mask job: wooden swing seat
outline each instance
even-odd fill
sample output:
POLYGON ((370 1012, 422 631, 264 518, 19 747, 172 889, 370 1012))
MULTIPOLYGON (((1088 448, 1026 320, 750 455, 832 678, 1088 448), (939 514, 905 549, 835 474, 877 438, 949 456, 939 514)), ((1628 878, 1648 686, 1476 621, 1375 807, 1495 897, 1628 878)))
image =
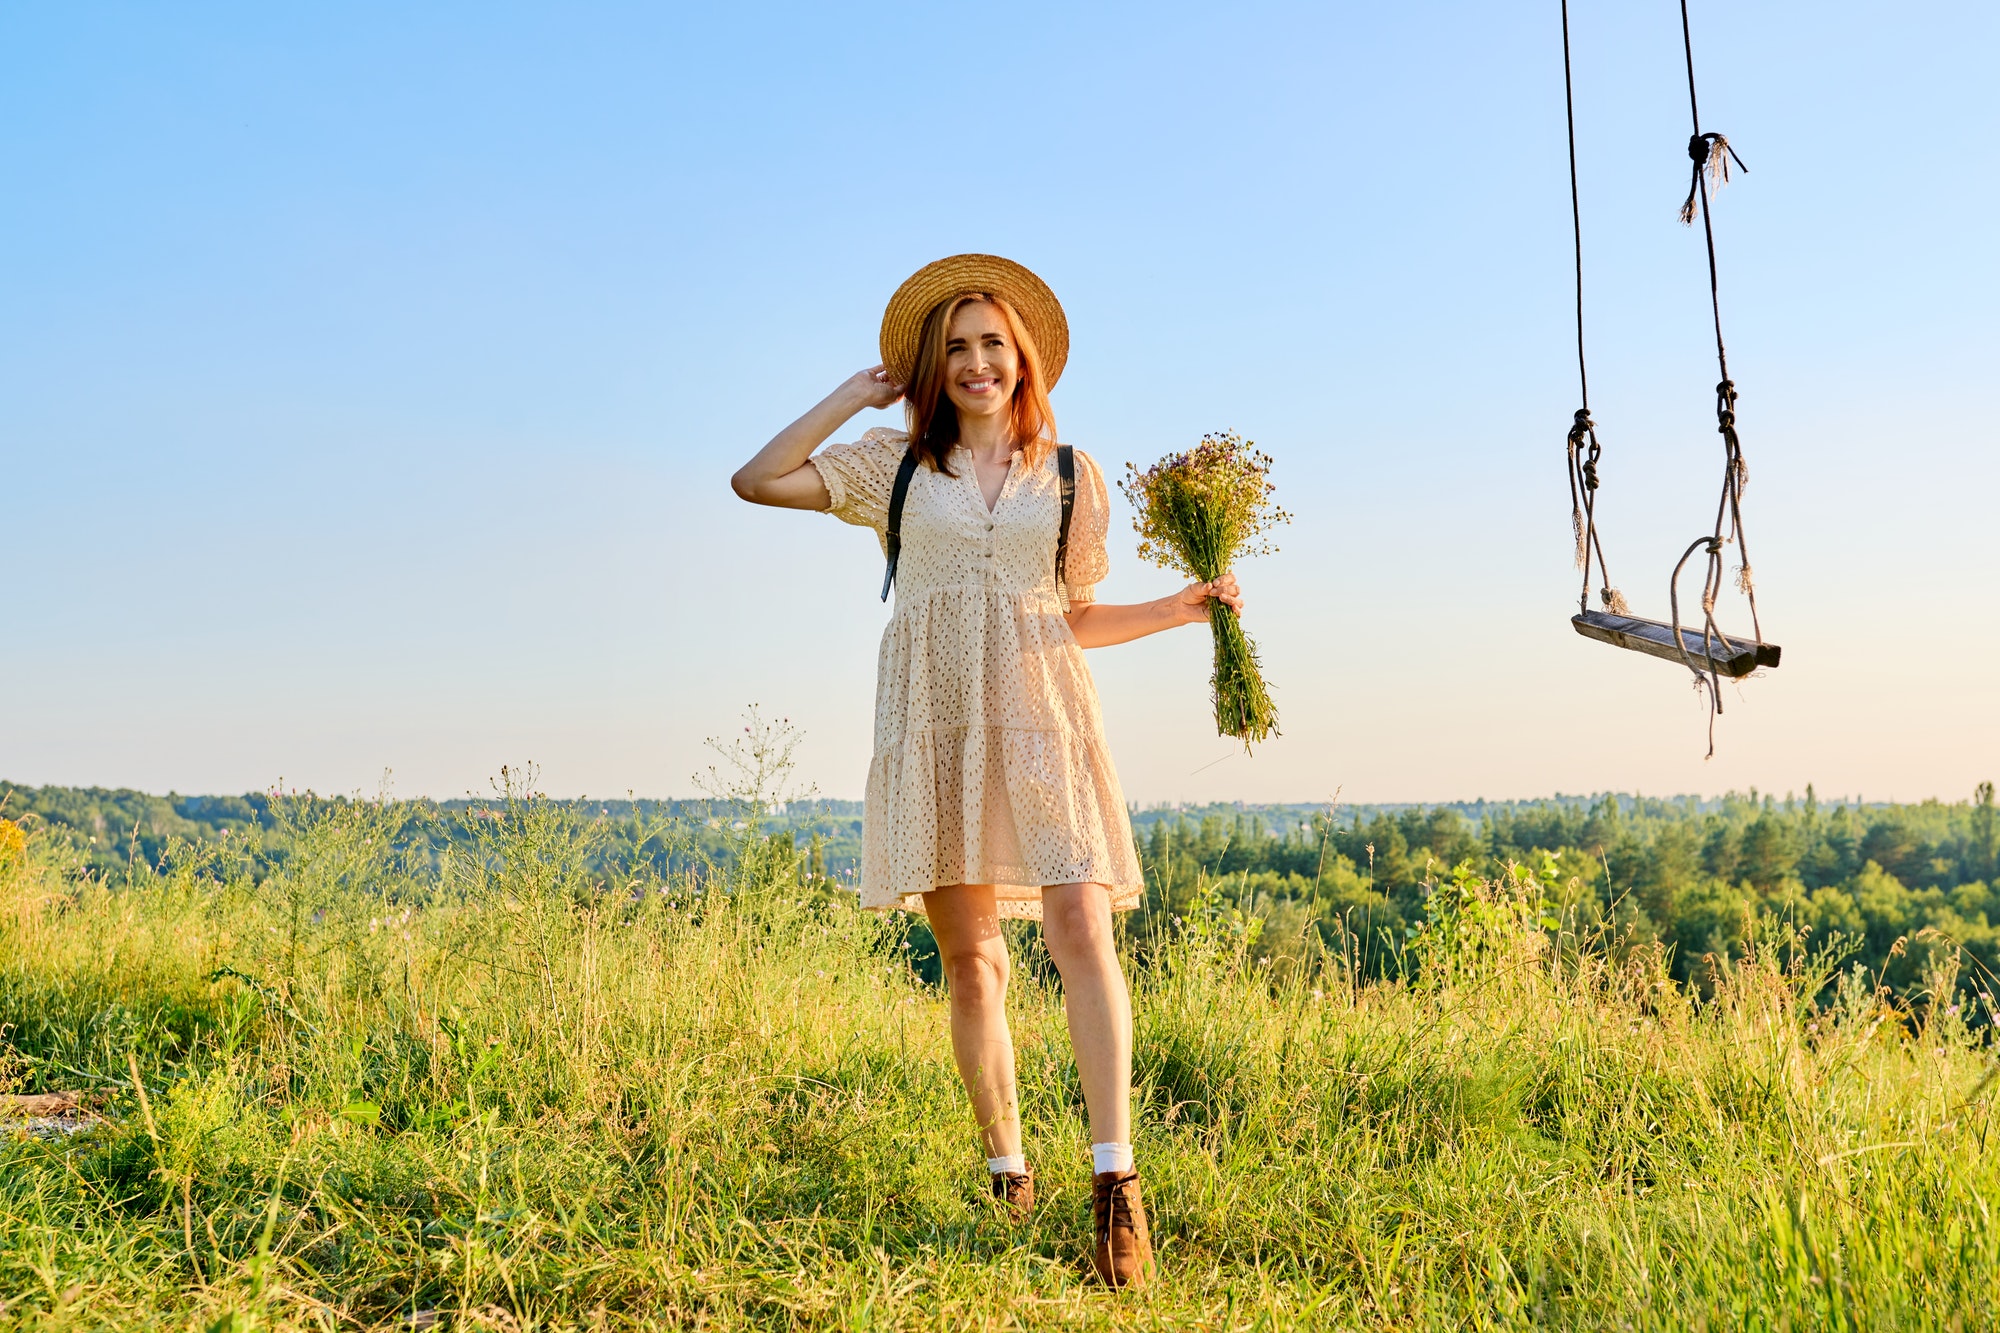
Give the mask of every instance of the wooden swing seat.
POLYGON ((1682 625, 1680 639, 1686 645, 1685 655, 1676 638, 1672 624, 1600 611, 1584 611, 1571 619, 1578 634, 1620 647, 1686 665, 1691 661, 1696 667, 1739 679, 1761 668, 1775 668, 1780 664, 1780 646, 1731 636, 1726 643, 1711 639, 1706 652, 1702 630, 1682 625))

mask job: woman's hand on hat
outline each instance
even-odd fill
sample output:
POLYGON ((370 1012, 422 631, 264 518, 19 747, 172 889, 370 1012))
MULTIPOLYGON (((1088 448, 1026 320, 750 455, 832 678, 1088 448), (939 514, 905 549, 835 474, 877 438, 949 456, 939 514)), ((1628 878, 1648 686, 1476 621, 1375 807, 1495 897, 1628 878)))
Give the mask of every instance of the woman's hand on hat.
POLYGON ((1236 576, 1231 571, 1212 581, 1191 583, 1179 594, 1177 607, 1184 624, 1207 619, 1209 614, 1208 604, 1211 598, 1222 602, 1241 615, 1244 603, 1236 576))
POLYGON ((862 408, 888 408, 903 397, 903 387, 892 380, 884 366, 877 365, 868 369, 858 372, 842 385, 842 390, 855 404, 855 410, 862 408))

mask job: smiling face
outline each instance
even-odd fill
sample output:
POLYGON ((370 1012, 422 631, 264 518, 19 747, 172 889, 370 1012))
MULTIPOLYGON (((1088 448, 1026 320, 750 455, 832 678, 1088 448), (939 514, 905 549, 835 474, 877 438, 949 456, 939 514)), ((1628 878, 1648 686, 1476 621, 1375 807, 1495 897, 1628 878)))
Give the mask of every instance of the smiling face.
POLYGON ((1002 312, 987 301, 971 301, 960 306, 952 315, 946 329, 944 393, 962 416, 992 416, 1007 411, 1020 379, 1020 355, 1002 312))
POLYGON ((982 435, 987 425, 1002 424, 1013 445, 1024 453, 1030 466, 1039 467, 1055 444, 1055 422, 1043 383, 1038 349, 1018 314, 1000 295, 969 293, 940 302, 926 317, 905 397, 912 447, 925 464, 946 475, 953 475, 948 458, 961 439, 961 426, 970 418, 983 419, 982 435))

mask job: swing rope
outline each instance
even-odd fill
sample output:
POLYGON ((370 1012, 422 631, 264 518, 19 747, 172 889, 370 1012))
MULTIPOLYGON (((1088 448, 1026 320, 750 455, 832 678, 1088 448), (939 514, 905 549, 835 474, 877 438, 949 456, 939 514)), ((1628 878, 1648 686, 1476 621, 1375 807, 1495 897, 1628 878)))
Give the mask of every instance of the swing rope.
POLYGON ((1595 506, 1599 484, 1598 465, 1602 451, 1590 413, 1584 331, 1583 265, 1569 24, 1567 0, 1561 0, 1566 106, 1574 246, 1577 344, 1581 407, 1575 412, 1566 442, 1576 566, 1583 572, 1578 610, 1588 612, 1592 560, 1601 576, 1600 595, 1607 610, 1617 614, 1630 614, 1624 596, 1611 584, 1596 525, 1595 506))
POLYGON ((1735 584, 1748 600, 1756 642, 1763 643, 1741 511, 1741 496, 1749 476, 1736 427, 1735 406, 1738 394, 1729 372, 1720 316, 1718 270, 1713 233, 1711 185, 1718 189, 1729 180, 1730 162, 1748 172, 1724 134, 1701 130, 1687 0, 1680 2, 1692 131, 1687 150, 1691 163, 1690 192, 1679 213, 1682 224, 1691 225, 1698 210, 1703 226, 1719 375, 1716 391, 1716 424, 1724 446, 1724 473, 1713 532, 1691 544, 1677 564, 1669 587, 1674 636, 1698 685, 1705 690, 1710 708, 1708 757, 1714 756, 1714 722, 1723 710, 1712 649, 1718 641, 1726 650, 1734 646, 1715 623, 1714 609, 1724 582, 1723 548, 1733 541, 1741 557, 1735 584), (1679 614, 1678 581, 1682 570, 1697 549, 1705 548, 1707 565, 1702 594, 1704 660, 1710 665, 1705 673, 1688 650, 1679 614))

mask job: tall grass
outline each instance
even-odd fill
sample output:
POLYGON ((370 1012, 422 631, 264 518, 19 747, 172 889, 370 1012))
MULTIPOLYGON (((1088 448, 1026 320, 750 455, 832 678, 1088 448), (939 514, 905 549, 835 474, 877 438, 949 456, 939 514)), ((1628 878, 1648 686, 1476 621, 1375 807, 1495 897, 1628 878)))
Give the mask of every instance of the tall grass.
POLYGON ((1948 1006, 1902 1011, 1852 973, 1827 1009, 1810 1006, 1833 962, 1768 929, 1696 999, 1670 979, 1657 952, 1618 958, 1551 929, 1535 876, 1444 881, 1396 980, 1368 983, 1338 950, 1257 964, 1228 920, 1201 914, 1138 946, 1139 1147, 1164 1275, 1154 1290, 1112 1296, 1085 1282, 1089 1156, 1077 1082, 1050 968, 1019 967, 1011 1000, 1028 1142, 1045 1198, 1033 1223, 1013 1227, 988 1207, 974 1130, 949 1058, 944 997, 917 978, 899 919, 862 914, 749 821, 732 858, 668 879, 605 861, 598 825, 513 783, 494 796, 475 849, 435 853, 409 808, 390 802, 281 801, 289 856, 272 865, 255 845, 187 846, 112 882, 87 875, 47 833, 0 850, 0 1077, 23 1089, 90 1088, 107 1122, 69 1141, 0 1141, 0 1328, 475 1328, 1994 1328, 2000 1305, 2000 1173, 1991 1150, 1991 1051, 1948 1006))

